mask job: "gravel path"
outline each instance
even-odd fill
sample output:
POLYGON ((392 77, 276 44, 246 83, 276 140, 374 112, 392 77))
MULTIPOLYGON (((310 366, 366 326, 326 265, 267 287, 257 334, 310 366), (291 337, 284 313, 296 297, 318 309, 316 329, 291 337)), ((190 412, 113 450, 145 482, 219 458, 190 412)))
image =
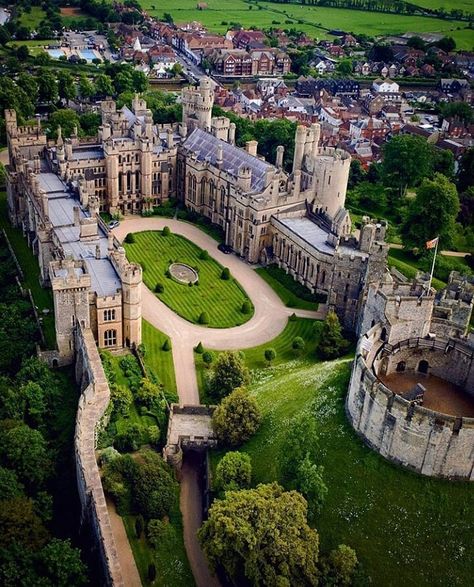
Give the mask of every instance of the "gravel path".
MULTIPOLYGON (((234 255, 226 255, 218 250, 216 241, 196 227, 188 223, 172 219, 131 217, 123 221, 114 231, 115 236, 122 241, 128 233, 149 230, 159 230, 168 225, 172 232, 184 236, 202 248, 224 266, 229 267, 232 275, 239 281, 254 305, 255 312, 251 319, 243 325, 226 329, 208 328, 188 322, 176 314, 163 303, 144 284, 142 291, 142 312, 145 319, 169 336, 172 342, 173 357, 179 400, 182 405, 200 404, 193 349, 200 340, 206 348, 217 350, 234 350, 256 346, 272 340, 283 330, 291 314, 316 319, 324 318, 326 311, 324 305, 316 312, 287 308, 267 283, 247 264, 234 255)), ((197 587, 219 587, 219 581, 210 574, 205 558, 195 534, 202 523, 202 499, 196 467, 185 459, 181 472, 180 506, 183 518, 184 539, 187 554, 197 587)))

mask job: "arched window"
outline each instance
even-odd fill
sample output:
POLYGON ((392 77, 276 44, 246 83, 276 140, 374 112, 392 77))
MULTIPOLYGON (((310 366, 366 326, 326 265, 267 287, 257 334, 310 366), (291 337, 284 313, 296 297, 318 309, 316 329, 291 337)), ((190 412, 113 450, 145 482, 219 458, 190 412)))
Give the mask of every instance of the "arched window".
POLYGON ((404 372, 406 369, 406 363, 405 361, 401 361, 397 363, 396 370, 398 372, 404 372))
POLYGON ((425 360, 421 360, 418 365, 418 367, 417 371, 421 374, 428 374, 429 367, 429 363, 425 360))
POLYGON ((200 184, 200 195, 199 204, 202 205, 203 205, 205 201, 206 189, 206 179, 204 178, 202 178, 200 184))
POLYGON ((104 345, 105 347, 109 347, 116 346, 117 342, 117 332, 115 329, 111 329, 104 332, 104 345))

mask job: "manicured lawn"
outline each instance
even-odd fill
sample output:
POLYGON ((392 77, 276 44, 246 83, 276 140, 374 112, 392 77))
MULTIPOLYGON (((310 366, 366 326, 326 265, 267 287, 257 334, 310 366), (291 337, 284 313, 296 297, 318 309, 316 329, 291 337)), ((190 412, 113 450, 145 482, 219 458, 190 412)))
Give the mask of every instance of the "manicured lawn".
MULTIPOLYGON (((123 518, 128 537, 143 585, 157 587, 191 587, 195 584, 187 558, 183 538, 182 516, 177 504, 170 514, 169 522, 173 530, 159 545, 156 549, 151 546, 143 535, 138 540, 135 530, 135 516, 128 515, 123 518), (148 567, 153 562, 156 567, 156 578, 152 583, 148 578, 148 567)), ((179 502, 179 489, 176 502, 179 502)))
POLYGON ((306 288, 294 280, 291 276, 286 274, 283 270, 275 266, 254 269, 269 285, 270 285, 287 307, 308 310, 318 310, 318 304, 314 295, 306 288))
MULTIPOLYGON (((251 455, 253 485, 280 479, 279 465, 281 445, 295 417, 304 412, 313 413, 318 430, 319 463, 325 466, 324 480, 328 487, 328 496, 315 524, 320 534, 322 551, 328 551, 343 542, 355 548, 364 570, 371 578, 371 584, 385 586, 471 585, 472 581, 472 555, 474 544, 474 504, 471 485, 424 478, 393 465, 365 446, 354 433, 345 416, 344 402, 350 374, 350 359, 319 363, 309 355, 303 359, 295 359, 255 372, 250 389, 262 410, 263 420, 260 431, 240 449, 251 455)), ((213 467, 224 452, 220 451, 212 455, 213 467)), ((245 352, 251 363, 253 353, 245 352)))
POLYGON ((145 320, 142 320, 142 341, 145 346, 146 350, 144 361, 146 368, 154 374, 169 392, 177 393, 176 383, 173 362, 172 351, 165 351, 161 348, 168 337, 145 320))
MULTIPOLYGON (((291 364, 295 361, 299 364, 307 362, 313 364, 316 354, 316 348, 323 322, 300 318, 290 320, 281 334, 269 343, 244 350, 245 364, 251 371, 253 380, 254 376, 258 378, 272 376, 273 371, 277 366, 291 364), (267 363, 264 357, 264 350, 272 347, 276 352, 276 357, 271 367, 267 367, 267 363), (303 351, 295 351, 292 347, 292 342, 297 337, 302 337, 306 343, 303 351)), ((202 360, 202 354, 195 353, 195 362, 201 399, 203 403, 210 402, 205 393, 205 379, 210 370, 205 365, 202 360)), ((213 357, 217 358, 218 352, 213 352, 213 357)))
POLYGON ((43 331, 48 349, 54 349, 56 343, 55 334, 53 296, 50 288, 42 288, 39 282, 40 271, 37 257, 33 254, 32 250, 28 247, 27 242, 20 229, 13 228, 10 224, 7 214, 6 192, 0 192, 0 229, 5 229, 9 240, 24 274, 24 279, 23 286, 31 290, 34 301, 42 321, 43 331), (48 309, 50 314, 46 315, 41 314, 43 309, 48 309))
POLYGON ((193 323, 197 323, 202 312, 207 312, 209 327, 232 327, 246 322, 253 315, 253 308, 248 315, 241 312, 242 305, 246 298, 245 293, 240 286, 232 277, 228 280, 221 279, 222 266, 210 257, 206 260, 199 259, 201 249, 183 237, 176 235, 163 236, 162 232, 154 231, 135 233, 135 244, 125 244, 128 259, 142 264, 145 284, 153 291, 158 283, 163 285, 165 291, 156 294, 159 299, 181 316, 193 323), (181 262, 197 269, 199 276, 199 284, 191 287, 164 276, 172 262, 181 262))

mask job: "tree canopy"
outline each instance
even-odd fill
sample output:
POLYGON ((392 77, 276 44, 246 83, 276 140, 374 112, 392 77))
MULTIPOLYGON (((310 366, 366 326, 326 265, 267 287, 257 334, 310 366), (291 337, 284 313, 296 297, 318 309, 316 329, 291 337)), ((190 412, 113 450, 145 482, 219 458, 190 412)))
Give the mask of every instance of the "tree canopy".
POLYGON ((230 451, 225 454, 219 462, 216 469, 215 484, 216 488, 222 491, 237 490, 250 487, 251 478, 251 461, 248 454, 235 451, 230 451))
POLYGON ((245 388, 239 387, 233 391, 230 395, 224 398, 222 402, 216 409, 212 417, 212 425, 218 439, 221 443, 231 446, 237 446, 248 440, 256 431, 260 425, 261 417, 260 411, 254 398, 250 396, 248 392, 245 388))
POLYGON ((296 491, 285 492, 278 484, 259 485, 254 489, 227 492, 224 499, 214 501, 209 512, 209 517, 200 530, 198 535, 203 549, 213 569, 221 568, 235 584, 247 579, 251 584, 271 587, 296 585, 309 587, 318 584, 318 573, 317 566, 319 550, 319 538, 317 532, 307 524, 307 501, 296 491))
POLYGON ((248 383, 249 379, 249 372, 239 354, 235 352, 225 352, 220 354, 215 362, 213 371, 209 383, 209 390, 213 400, 218 401, 228 395, 235 389, 248 383))
POLYGON ((400 196, 404 196, 408 187, 418 185, 422 179, 430 175, 432 168, 432 147, 425 139, 417 136, 407 135, 399 135, 394 137, 383 146, 383 174, 385 184, 398 190, 400 196))

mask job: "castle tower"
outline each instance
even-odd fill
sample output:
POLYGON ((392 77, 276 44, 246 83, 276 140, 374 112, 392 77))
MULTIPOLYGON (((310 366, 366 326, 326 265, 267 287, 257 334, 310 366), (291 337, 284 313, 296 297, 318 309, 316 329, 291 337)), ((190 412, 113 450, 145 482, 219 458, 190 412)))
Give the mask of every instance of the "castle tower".
MULTIPOLYGON (((122 286, 123 312, 123 345, 129 347, 140 345, 142 340, 141 323, 141 295, 142 273, 140 265, 126 262, 124 269, 121 273, 122 286)), ((125 252, 119 249, 118 254, 122 254, 125 258, 125 252)))
POLYGON ((91 276, 87 273, 84 261, 64 260, 51 262, 49 268, 54 300, 55 322, 57 346, 61 357, 74 358, 74 329, 78 323, 84 328, 90 328, 89 294, 91 283, 91 276))
POLYGON ((212 110, 214 99, 211 80, 206 76, 200 80, 199 88, 184 88, 182 92, 183 118, 183 124, 186 125, 188 132, 192 131, 196 127, 205 130, 211 130, 212 110))
POLYGON ((303 158, 305 147, 307 132, 306 126, 299 125, 297 128, 295 138, 295 144, 293 166, 293 173, 298 170, 300 170, 302 166, 303 158))
POLYGON ((351 157, 348 152, 340 149, 328 148, 318 149, 318 155, 314 161, 313 184, 313 192, 315 200, 314 206, 315 210, 325 213, 334 218, 339 209, 344 207, 345 202, 351 157))

